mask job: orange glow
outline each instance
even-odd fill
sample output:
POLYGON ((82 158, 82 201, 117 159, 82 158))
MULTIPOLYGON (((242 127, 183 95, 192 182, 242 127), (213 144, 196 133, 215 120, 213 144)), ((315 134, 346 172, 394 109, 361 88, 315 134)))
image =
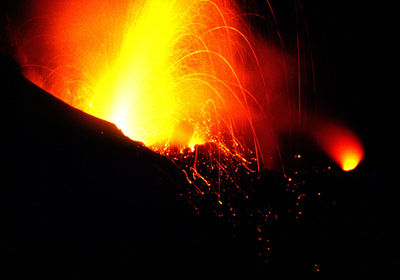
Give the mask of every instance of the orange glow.
POLYGON ((141 142, 156 151, 168 154, 169 148, 174 147, 179 149, 190 148, 193 152, 197 144, 216 143, 222 151, 240 154, 243 149, 249 148, 259 160, 259 145, 254 131, 252 110, 258 106, 253 95, 246 87, 243 64, 257 69, 257 59, 245 31, 247 27, 241 20, 238 12, 232 1, 178 0, 155 0, 83 1, 73 0, 57 1, 41 0, 37 6, 37 13, 48 15, 39 17, 41 27, 31 31, 32 37, 26 40, 30 45, 20 45, 20 59, 26 77, 39 86, 71 105, 97 117, 113 122, 130 138, 141 142), (35 50, 30 50, 34 40, 40 40, 35 45, 35 50), (243 134, 247 139, 243 141, 243 134))
POLYGON ((345 171, 350 171, 356 168, 360 162, 363 158, 364 152, 362 144, 358 137, 351 131, 345 127, 341 125, 333 124, 326 124, 320 128, 320 130, 318 133, 318 139, 321 146, 326 153, 345 171))

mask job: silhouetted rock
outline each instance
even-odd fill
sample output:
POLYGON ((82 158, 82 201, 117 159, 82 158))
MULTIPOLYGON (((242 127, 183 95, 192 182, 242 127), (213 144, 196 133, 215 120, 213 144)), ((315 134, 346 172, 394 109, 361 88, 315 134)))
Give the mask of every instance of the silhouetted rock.
POLYGON ((1 213, 2 217, 1 256, 8 275, 5 279, 22 279, 27 277, 57 279, 123 279, 138 276, 148 279, 157 276, 170 276, 190 279, 192 275, 205 276, 218 266, 221 258, 214 246, 217 241, 216 229, 196 215, 191 206, 179 197, 179 190, 186 182, 180 171, 167 159, 151 151, 142 145, 127 138, 112 124, 91 116, 71 107, 30 83, 21 76, 15 62, 7 57, 1 57, 0 83, 2 87, 2 131, 2 157, 4 177, 1 186, 1 213))

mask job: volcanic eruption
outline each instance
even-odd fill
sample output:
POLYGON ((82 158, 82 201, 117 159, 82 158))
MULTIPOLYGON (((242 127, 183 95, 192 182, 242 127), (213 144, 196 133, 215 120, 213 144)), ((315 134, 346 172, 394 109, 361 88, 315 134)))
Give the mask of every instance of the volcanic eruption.
POLYGON ((26 78, 70 105, 92 115, 114 123, 126 135, 133 140, 141 142, 154 151, 167 156, 183 171, 187 179, 194 187, 189 196, 194 192, 201 195, 208 192, 216 196, 217 203, 223 204, 222 192, 237 190, 246 197, 246 190, 239 183, 238 174, 255 174, 264 168, 273 166, 266 161, 280 162, 278 167, 284 169, 277 134, 304 127, 325 152, 346 170, 354 169, 362 157, 362 147, 354 135, 350 137, 357 148, 343 142, 338 129, 331 131, 323 137, 315 130, 324 130, 325 124, 316 127, 312 119, 298 125, 302 118, 300 83, 300 73, 298 68, 297 81, 287 79, 296 68, 290 61, 300 63, 298 59, 289 58, 252 33, 252 29, 245 19, 245 14, 234 1, 175 0, 171 1, 156 0, 84 1, 55 1, 42 0, 35 2, 31 18, 21 27, 17 37, 18 59, 26 78), (289 89, 298 82, 298 101, 288 95, 284 96, 278 87, 289 89), (284 111, 275 109, 286 105, 284 111))
MULTIPOLYGON (((91 141, 79 141, 83 131, 60 127, 54 140, 44 141, 54 127, 50 116, 57 110, 51 110, 38 119, 44 122, 41 138, 28 147, 40 144, 38 152, 30 153, 28 148, 22 150, 35 158, 58 162, 69 159, 58 168, 79 174, 68 182, 77 189, 89 188, 89 197, 99 184, 107 193, 120 192, 127 205, 147 204, 144 209, 154 209, 149 224, 158 224, 158 206, 174 205, 175 196, 161 203, 157 191, 152 191, 152 184, 169 190, 168 178, 179 186, 178 195, 194 209, 200 218, 209 209, 232 230, 227 235, 246 236, 257 245, 256 254, 263 262, 271 252, 282 255, 281 264, 286 263, 286 253, 276 248, 295 248, 298 223, 309 222, 315 212, 319 214, 318 203, 328 206, 322 210, 328 212, 348 198, 336 197, 346 178, 353 180, 352 191, 358 190, 357 172, 341 172, 354 170, 364 158, 364 148, 356 132, 344 122, 310 109, 318 95, 318 82, 307 87, 307 79, 318 79, 319 69, 308 55, 308 46, 297 28, 293 33, 294 41, 286 42, 287 37, 278 30, 279 20, 268 1, 262 2, 270 18, 245 10, 245 1, 156 0, 62 1, 39 0, 34 2, 27 21, 11 31, 11 38, 24 76, 43 90, 25 84, 18 91, 41 95, 46 91, 58 98, 57 108, 63 108, 61 100, 75 108, 112 124, 97 131, 98 121, 90 121, 83 127, 95 136, 91 141), (276 34, 276 42, 264 37, 252 23, 252 17, 271 22, 271 33, 276 34), (41 158, 40 149, 50 154, 61 137, 66 137, 60 149, 62 157, 52 156, 41 158), (326 154, 330 159, 316 155, 322 164, 309 155, 309 151, 326 154), (72 138, 77 151, 69 155, 74 146, 64 149, 72 138), (106 144, 114 138, 118 138, 111 147, 106 144), (283 235, 274 225, 291 234, 283 235), (140 196, 144 194, 146 198, 142 204, 140 196), (124 153, 126 147, 131 147, 128 153, 124 153), (105 157, 101 149, 108 150, 105 157), (96 143, 106 138, 102 145, 96 143), (131 193, 136 199, 129 200, 131 193), (313 96, 308 92, 313 87, 313 96), (307 208, 311 203, 315 209, 307 208), (117 149, 119 157, 113 154, 117 149)), ((38 182, 44 178, 57 178, 62 172, 55 167, 45 168, 38 164, 38 182)), ((128 208, 124 216, 146 220, 147 215, 128 208)), ((22 135, 35 135, 35 121, 31 121, 28 133, 22 135)), ((326 218, 326 229, 320 232, 335 234, 328 225, 330 220, 326 218)), ((315 262, 310 266, 322 271, 326 267, 315 262)), ((81 114, 65 123, 81 122, 81 114)), ((48 111, 37 101, 32 106, 48 111)), ((85 205, 87 197, 81 197, 81 204, 85 205)), ((107 204, 108 195, 104 195, 103 204, 107 204)), ((119 215, 117 210, 111 221, 119 215)), ((104 210, 101 214, 108 217, 104 210)))

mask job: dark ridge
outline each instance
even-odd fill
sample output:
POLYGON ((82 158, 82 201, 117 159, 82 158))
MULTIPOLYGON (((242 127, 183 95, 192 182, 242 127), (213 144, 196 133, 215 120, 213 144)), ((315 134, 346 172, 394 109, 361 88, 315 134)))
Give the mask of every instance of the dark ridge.
POLYGON ((1 273, 8 276, 2 279, 23 279, 29 277, 47 279, 131 279, 144 274, 148 280, 160 275, 189 279, 188 273, 202 277, 214 271, 222 273, 222 256, 216 248, 215 244, 222 246, 216 228, 197 215, 189 204, 178 196, 186 182, 180 171, 167 159, 149 150, 140 143, 128 139, 111 123, 95 118, 69 106, 27 81, 20 75, 18 67, 12 59, 1 56, 2 112, 3 117, 2 158, 4 175, 2 179, 1 196, 1 261, 5 268, 1 273))

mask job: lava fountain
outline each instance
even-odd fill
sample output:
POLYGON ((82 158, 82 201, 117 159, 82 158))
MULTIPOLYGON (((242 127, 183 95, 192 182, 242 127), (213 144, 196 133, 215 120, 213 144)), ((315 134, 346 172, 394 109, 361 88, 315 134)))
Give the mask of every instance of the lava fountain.
MULTIPOLYGON (((246 89, 243 63, 258 67, 257 58, 245 33, 246 27, 232 1, 210 1, 196 0, 164 1, 160 0, 142 1, 123 0, 115 1, 82 1, 72 0, 55 4, 51 1, 41 1, 37 8, 41 15, 46 14, 46 18, 40 17, 35 28, 20 46, 20 61, 26 77, 39 86, 71 105, 97 117, 113 122, 131 139, 142 142, 157 152, 167 153, 171 147, 194 149, 196 144, 213 143, 239 154, 239 146, 246 143, 238 139, 238 134, 250 136, 252 151, 259 155, 259 149, 252 122, 252 110, 259 106, 251 92, 246 89), (37 48, 31 50, 32 40, 37 48)), ((264 80, 259 76, 258 83, 264 80)))

